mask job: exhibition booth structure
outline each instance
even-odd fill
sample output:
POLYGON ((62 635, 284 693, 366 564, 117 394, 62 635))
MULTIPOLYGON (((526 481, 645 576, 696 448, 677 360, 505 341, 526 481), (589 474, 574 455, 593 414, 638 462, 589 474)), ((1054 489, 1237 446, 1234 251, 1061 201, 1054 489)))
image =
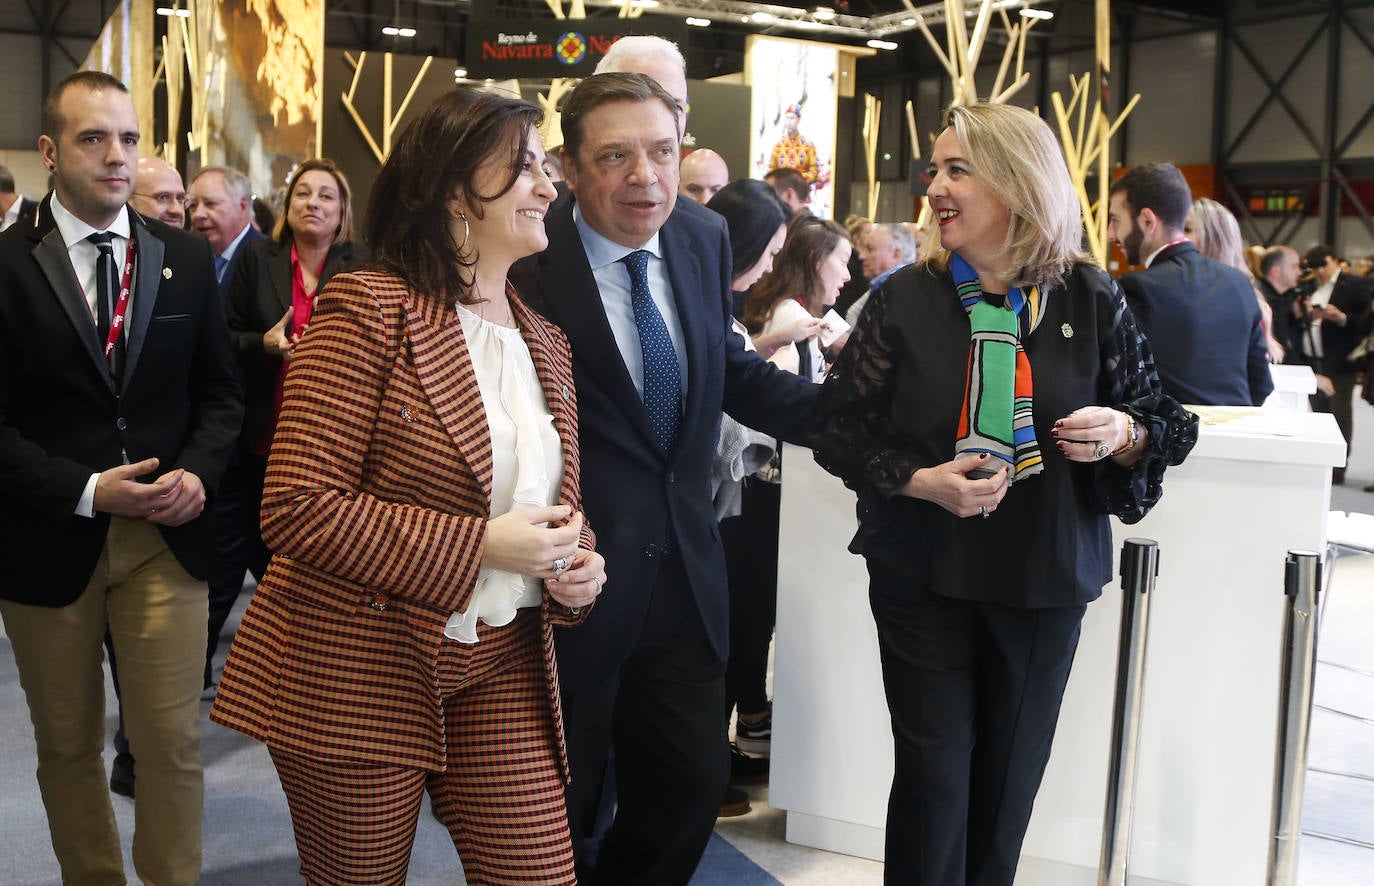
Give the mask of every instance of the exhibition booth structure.
MULTIPOLYGON (((1330 415, 1283 409, 1192 407, 1201 417, 1198 443, 1185 463, 1166 473, 1162 502, 1141 522, 1127 527, 1113 519, 1114 547, 1130 537, 1156 541, 1158 562, 1149 608, 1132 749, 1133 783, 1125 802, 1130 815, 1129 838, 1115 850, 1129 856, 1130 884, 1137 886, 1259 886, 1267 881, 1275 842, 1277 761, 1282 759, 1284 672, 1291 649, 1285 634, 1290 551, 1324 551, 1332 468, 1345 463, 1345 443, 1330 415)), ((855 495, 816 465, 808 451, 792 448, 782 492, 770 804, 787 811, 787 839, 794 843, 881 860, 893 749, 863 559, 844 550, 855 525, 855 495)), ((1113 581, 1087 612, 1049 763, 1024 845, 1017 886, 1073 886, 1098 883, 1109 783, 1120 784, 1112 753, 1123 598, 1120 581, 1113 581)), ((1310 697, 1298 695, 1298 719, 1305 724, 1310 697)))

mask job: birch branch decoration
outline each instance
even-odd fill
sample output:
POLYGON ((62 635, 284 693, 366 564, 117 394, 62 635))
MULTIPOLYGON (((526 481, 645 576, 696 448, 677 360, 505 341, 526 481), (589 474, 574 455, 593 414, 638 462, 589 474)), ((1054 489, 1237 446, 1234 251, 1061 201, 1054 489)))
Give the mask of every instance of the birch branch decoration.
POLYGON ((870 217, 876 217, 881 184, 877 178, 877 165, 878 135, 881 111, 881 100, 870 94, 864 94, 865 113, 862 131, 868 175, 867 210, 870 217))
POLYGON ((1071 97, 1066 105, 1062 93, 1055 91, 1051 97, 1069 172, 1082 210, 1089 250, 1102 266, 1106 266, 1110 246, 1106 234, 1110 186, 1110 141, 1141 98, 1135 94, 1115 118, 1111 118, 1104 109, 1109 96, 1108 77, 1110 70, 1110 24, 1108 0, 1097 0, 1096 45, 1096 71, 1070 77, 1071 97), (1096 201, 1088 193, 1089 171, 1095 171, 1097 176, 1096 201), (1098 91, 1093 95, 1094 83, 1098 91))
MULTIPOLYGON (((949 76, 952 84, 952 105, 971 104, 979 100, 976 73, 992 24, 995 0, 982 0, 978 3, 972 33, 968 31, 966 17, 969 9, 962 0, 944 0, 945 41, 942 47, 913 0, 903 0, 904 4, 913 15, 918 29, 949 76)), ((998 6, 996 10, 1007 37, 992 90, 987 95, 987 102, 1005 103, 1029 82, 1030 73, 1024 69, 1026 36, 1036 19, 1023 19, 1014 25, 1002 7, 998 6), (1014 70, 1009 83, 1004 87, 1009 69, 1014 70)))

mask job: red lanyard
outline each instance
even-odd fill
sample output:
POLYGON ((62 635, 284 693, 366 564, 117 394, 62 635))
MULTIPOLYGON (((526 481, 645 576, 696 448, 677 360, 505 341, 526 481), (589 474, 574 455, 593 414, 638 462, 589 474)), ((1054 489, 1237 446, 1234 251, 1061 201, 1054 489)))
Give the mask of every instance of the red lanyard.
POLYGON ((120 337, 131 291, 132 276, 137 248, 137 241, 135 237, 129 236, 119 294, 111 316, 110 329, 104 349, 104 358, 109 360, 120 337))

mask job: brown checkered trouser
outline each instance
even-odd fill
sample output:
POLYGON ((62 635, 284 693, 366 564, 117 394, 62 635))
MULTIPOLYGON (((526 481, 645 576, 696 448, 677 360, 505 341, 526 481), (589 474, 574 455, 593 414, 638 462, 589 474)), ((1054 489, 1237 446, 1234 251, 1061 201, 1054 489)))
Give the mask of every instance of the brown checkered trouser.
POLYGON ((575 886, 575 875, 544 667, 538 609, 522 609, 515 622, 500 628, 479 625, 479 642, 472 646, 445 641, 436 668, 444 707, 448 766, 444 772, 316 759, 270 749, 290 808, 303 874, 311 886, 404 884, 424 790, 433 796, 435 812, 450 832, 469 886, 529 884, 575 886))

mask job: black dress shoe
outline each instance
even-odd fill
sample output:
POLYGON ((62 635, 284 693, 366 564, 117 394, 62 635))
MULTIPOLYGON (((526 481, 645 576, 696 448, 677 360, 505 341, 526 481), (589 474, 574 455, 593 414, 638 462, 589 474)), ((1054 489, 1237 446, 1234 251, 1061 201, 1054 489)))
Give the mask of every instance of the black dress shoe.
POLYGON ((739 817, 750 812, 751 808, 749 796, 744 790, 734 787, 727 787, 717 818, 739 817))
POLYGON ((116 755, 111 769, 110 782, 110 789, 112 793, 133 799, 135 795, 135 759, 131 754, 121 753, 116 755))
POLYGON ((769 776, 769 759, 752 757, 742 751, 732 742, 730 747, 731 763, 730 785, 745 786, 767 785, 769 776))

